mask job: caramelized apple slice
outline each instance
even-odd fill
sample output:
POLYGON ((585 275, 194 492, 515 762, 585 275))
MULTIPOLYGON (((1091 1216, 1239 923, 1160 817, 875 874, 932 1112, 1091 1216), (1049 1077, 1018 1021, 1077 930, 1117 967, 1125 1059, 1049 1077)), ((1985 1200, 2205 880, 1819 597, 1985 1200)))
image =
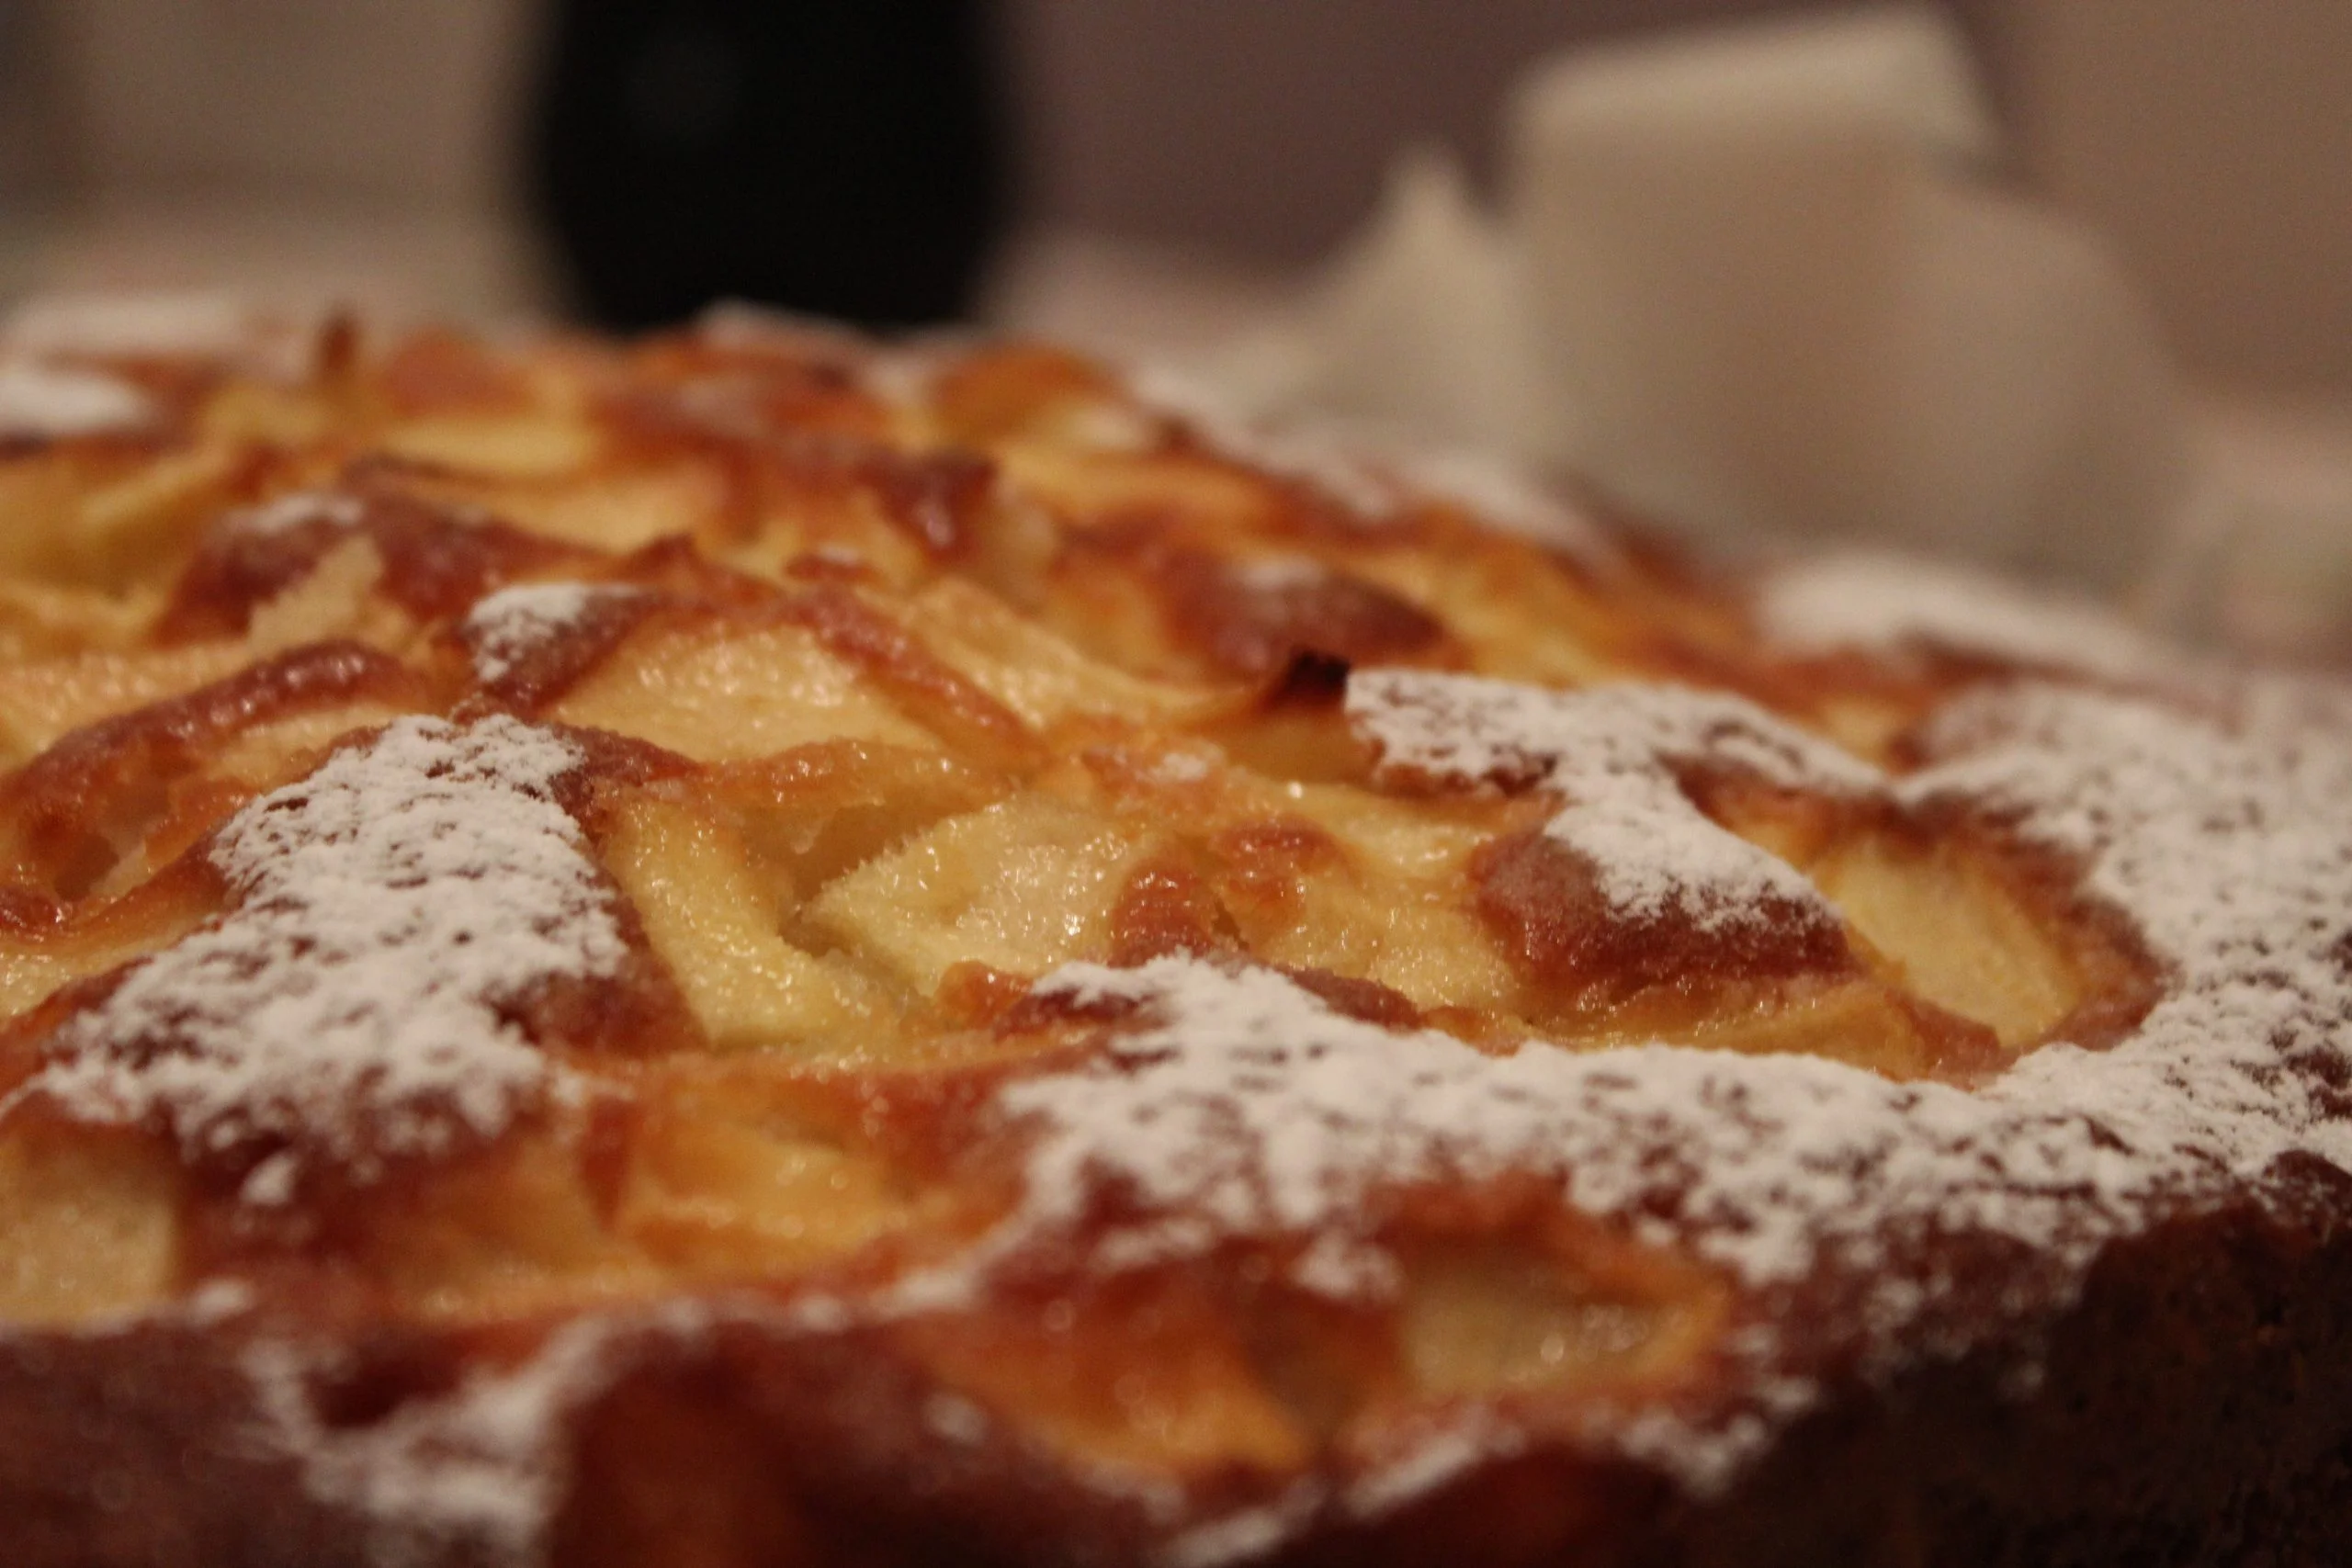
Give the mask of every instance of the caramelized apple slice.
POLYGON ((96 1314, 131 1311, 161 1303, 172 1291, 177 1258, 178 1168, 166 1151, 134 1134, 24 1124, 0 1134, 0 1211, 8 1217, 0 1229, 0 1323, 40 1325, 81 1323, 96 1314))

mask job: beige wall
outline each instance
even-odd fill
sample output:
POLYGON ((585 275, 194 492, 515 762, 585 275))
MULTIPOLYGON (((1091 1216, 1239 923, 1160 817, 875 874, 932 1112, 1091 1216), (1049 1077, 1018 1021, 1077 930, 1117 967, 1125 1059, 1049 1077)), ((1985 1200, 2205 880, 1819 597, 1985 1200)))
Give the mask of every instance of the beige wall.
MULTIPOLYGON (((1022 105, 1031 220, 1179 244, 1266 266, 1311 260, 1363 217, 1396 147, 1415 138, 1444 141, 1482 171, 1491 159, 1500 93, 1529 59, 1582 38, 1801 6, 1805 0, 1001 0, 1022 105)), ((2175 344, 2207 379, 2352 394, 2352 0, 1949 0, 1978 39, 2018 128, 2028 177, 2100 225, 2150 289, 2175 344)), ((0 54, 0 203, 59 181, 141 201, 259 198, 372 203, 421 211, 488 205, 509 185, 514 115, 537 0, 17 0, 0 54)))
POLYGON ((2352 395, 2352 0, 2013 0, 2007 29, 2018 73, 2018 107, 2033 175, 2052 194, 2100 225, 2152 295, 2177 350, 2209 380, 2352 395))
MULTIPOLYGON (((1481 173, 1490 162, 1502 92, 1528 62, 1568 43, 1614 33, 1809 7, 1806 0, 1002 0, 1018 67, 1030 154, 1030 206, 1044 220, 1204 247, 1262 263, 1296 263, 1317 256, 1367 212, 1394 150, 1408 139, 1443 140, 1481 173)), ((1965 25, 1974 28, 1998 0, 1952 0, 1965 25)))
MULTIPOLYGON (((1030 208, 1042 220, 1187 244, 1265 264, 1294 264, 1317 255, 1365 212, 1392 150, 1404 138, 1441 139, 1482 169, 1492 148, 1497 98, 1518 68, 1541 51, 1614 31, 1802 6, 1804 0, 1005 0, 1023 75, 1031 154, 1030 208)), ((2286 390, 2352 393, 2352 0, 1951 0, 2016 126, 2020 174, 2101 229, 2150 292, 2172 343, 2202 378, 2286 390)))
POLYGON ((481 208, 498 200, 511 183, 510 149, 536 0, 48 0, 46 33, 62 85, 80 187, 111 197, 184 198, 206 196, 481 208))

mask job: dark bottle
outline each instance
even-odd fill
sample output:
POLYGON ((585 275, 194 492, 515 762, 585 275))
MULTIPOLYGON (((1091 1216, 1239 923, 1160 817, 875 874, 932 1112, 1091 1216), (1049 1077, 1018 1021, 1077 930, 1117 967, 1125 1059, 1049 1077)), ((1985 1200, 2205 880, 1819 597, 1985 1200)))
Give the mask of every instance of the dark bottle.
POLYGON ((628 330, 678 321, 719 298, 744 299, 885 328, 938 321, 965 311, 1001 220, 1005 191, 1001 86, 991 8, 982 0, 566 0, 556 6, 537 106, 532 170, 537 201, 582 308, 597 323, 628 330))

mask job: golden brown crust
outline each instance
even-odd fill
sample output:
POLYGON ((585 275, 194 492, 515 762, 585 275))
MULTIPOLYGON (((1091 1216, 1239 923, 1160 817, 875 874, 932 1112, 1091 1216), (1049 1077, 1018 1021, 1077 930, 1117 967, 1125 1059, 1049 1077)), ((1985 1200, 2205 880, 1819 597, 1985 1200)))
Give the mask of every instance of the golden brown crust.
MULTIPOLYGON (((2344 1179, 2327 1157, 2341 1029, 2288 1017, 2333 995, 2287 949, 2227 977, 2281 999, 2257 1080, 2317 1109, 2245 1157, 2164 1145, 2137 1077, 2086 1079, 2097 1111, 2001 1100, 2021 1064, 2148 1055, 2206 961, 2129 891, 2162 883, 2099 779, 2062 798, 1961 731, 2036 674, 2100 723, 2152 702, 2169 725, 2241 699, 1976 651, 1783 647, 1734 586, 1560 515, 1530 540, 1399 467, 1254 444, 1052 349, 894 350, 795 330, 497 347, 439 333, 368 344, 338 323, 291 382, 222 365, 92 362, 154 400, 141 430, 17 443, 0 468, 19 526, 0 602, 26 651, 0 677, 0 1502, 16 1562, 666 1564, 944 1561, 2086 1562, 2137 1552, 2322 1562, 2352 1526, 2332 1492, 2352 1451, 2352 1342, 2317 1303, 2352 1280, 2344 1179)), ((2195 831, 2352 836, 2266 750, 2237 817, 2187 796, 2195 831)), ((2167 782, 2122 742, 2091 759, 2142 795, 2167 782)))

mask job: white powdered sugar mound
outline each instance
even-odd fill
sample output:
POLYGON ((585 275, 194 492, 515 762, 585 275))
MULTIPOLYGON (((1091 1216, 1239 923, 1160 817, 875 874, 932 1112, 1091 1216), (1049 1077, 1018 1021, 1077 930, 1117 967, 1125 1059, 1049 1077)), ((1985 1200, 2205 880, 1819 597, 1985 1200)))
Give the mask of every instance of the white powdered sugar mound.
MULTIPOLYGON (((2352 921, 2352 745, 2327 732, 2241 726, 2080 689, 2025 683, 1967 696, 1934 728, 1932 765, 1888 787, 1908 804, 1958 795, 2086 865, 2086 891, 2128 913, 2170 975, 2165 997, 2130 1038, 2104 1052, 2055 1043, 2031 1053, 1982 1091, 1892 1080, 1833 1061, 1651 1045, 1572 1054, 1538 1044, 1496 1058, 1436 1031, 1396 1032, 1341 1015, 1277 973, 1178 957, 1126 971, 1070 964, 1039 984, 1079 1003, 1127 1002, 1139 1010, 1084 1067, 1008 1085, 999 1105, 1034 1130, 1027 1195, 1010 1236, 1077 1230, 1100 1197, 1114 1201, 1096 1259, 1108 1268, 1202 1253, 1236 1235, 1363 1238, 1369 1198, 1388 1186, 1529 1171, 1553 1178, 1574 1207, 1722 1266, 1752 1290, 1794 1285, 1830 1267, 1870 1282, 1861 1326, 1869 1357, 1895 1356, 1944 1287, 1911 1244, 1967 1235, 2022 1243, 2061 1280, 2076 1278, 2102 1245, 2177 1210, 2259 1187, 2281 1155, 2304 1154, 2352 1171, 2352 1122, 2324 1100, 2322 1079, 2345 1069, 2352 983, 2341 953, 2352 921)), ((1712 727, 1716 752, 1785 776, 1857 784, 1867 778, 1742 710, 1680 692, 1559 694, 1436 676, 1358 676, 1392 756, 1467 777, 1580 772, 1678 748, 1712 727)), ((1760 1412, 1704 1432, 1653 1409, 1618 1436, 1701 1491, 1720 1484, 1811 1396, 1772 1369, 1770 1346, 1750 1350, 1760 1412)))
MULTIPOLYGON (((1913 1112, 1933 1100, 1928 1124, 1981 1103, 1955 1089, 1898 1085, 1842 1064, 1798 1055, 1771 1060, 1660 1045, 1577 1054, 1536 1045, 1494 1057, 1437 1030, 1399 1032, 1339 1013, 1276 971, 1168 956, 1130 971, 1077 963, 1052 973, 1036 988, 1084 1007, 1116 1001, 1143 1004, 1146 1022, 1111 1036, 1103 1057, 1080 1071, 1013 1082, 999 1094, 1000 1110, 1040 1122, 1016 1230, 1037 1234, 1077 1224, 1092 1193, 1114 1190, 1136 1214, 1112 1240, 1113 1259, 1125 1266, 1203 1251, 1229 1235, 1349 1235, 1368 1219, 1365 1198, 1377 1188, 1541 1170, 1562 1178, 1580 1208, 1630 1217, 1656 1240, 1686 1235, 1700 1252, 1758 1285, 1801 1278, 1832 1229, 1861 1224, 1864 1243, 1875 1215, 1849 1211, 1853 1171, 1811 1167, 1902 1164, 1913 1112), (1636 1213, 1645 1199, 1673 1197, 1675 1222, 1636 1213)), ((1955 1174, 1980 1194, 2007 1181, 1970 1157, 1955 1174)))
POLYGON ((487 595, 473 606, 461 626, 478 680, 492 684, 508 676, 532 651, 579 626, 597 604, 638 596, 644 591, 629 585, 567 581, 514 585, 487 595))
POLYGON ((307 1384, 311 1365, 290 1345, 263 1339, 246 1352, 244 1366, 273 1443, 300 1461, 306 1488, 322 1501, 352 1508, 375 1523, 374 1556, 388 1561, 438 1558, 453 1541, 474 1545, 494 1562, 536 1562, 543 1555, 544 1537, 568 1476, 558 1439, 562 1417, 574 1403, 591 1396, 609 1374, 605 1364, 617 1325, 592 1316, 563 1326, 526 1362, 511 1370, 478 1372, 447 1396, 402 1406, 380 1421, 363 1426, 330 1425, 314 1411, 307 1384))
POLYGON ((1230 580, 1249 592, 1272 595, 1295 590, 1312 589, 1328 582, 1334 577, 1329 568, 1310 558, 1283 555, 1240 561, 1230 569, 1230 580))
POLYGON ((331 1158, 364 1179, 385 1154, 432 1154, 462 1131, 492 1136, 551 1080, 551 1066, 497 1010, 548 979, 612 973, 625 957, 623 940, 575 824, 548 794, 580 757, 558 736, 501 716, 461 728, 430 717, 397 719, 368 743, 336 754, 310 777, 251 802, 223 827, 210 853, 238 898, 232 911, 132 968, 107 999, 69 1020, 48 1043, 45 1066, 28 1086, 81 1119, 120 1124, 161 1121, 192 1154, 257 1139, 289 1145, 254 1170, 246 1196, 259 1202, 289 1197, 303 1151, 331 1158))
POLYGON ((106 356, 222 355, 247 346, 256 328, 256 311, 231 295, 204 291, 38 295, 12 310, 0 331, 6 342, 30 350, 106 356))
POLYGON ((1721 931, 1744 921, 1786 918, 1792 906, 1834 919, 1812 883, 1784 862, 1710 821, 1683 794, 1672 769, 1699 764, 1736 768, 1776 784, 1841 794, 1876 794, 1885 784, 1877 771, 1741 698, 1678 686, 1625 684, 1564 693, 1475 677, 1392 670, 1359 672, 1349 683, 1345 708, 1351 726, 1381 749, 1381 767, 1446 779, 1530 784, 1564 796, 1566 804, 1545 830, 1591 861, 1602 897, 1619 918, 1651 922, 1671 912, 1703 931, 1721 931))
POLYGON ((2033 684, 1964 698, 1938 717, 1926 739, 1939 763, 1904 783, 1912 798, 1956 795, 2014 816, 2021 830, 2087 862, 2086 891, 2129 912, 2147 942, 2175 968, 2166 994, 2129 1041, 2102 1055, 2053 1046, 2025 1057, 1990 1093, 2026 1105, 2062 1096, 2137 1146, 2172 1142, 2214 1168, 2250 1178, 2280 1155, 2300 1150, 2352 1170, 2352 1127, 2318 1098, 2319 1079, 2345 1061, 2352 1036, 2352 752, 2343 731, 2191 721, 2154 702, 2120 700, 2063 686, 2033 684))
POLYGON ((93 370, 20 360, 0 365, 0 436, 47 439, 136 431, 152 424, 157 412, 145 392, 119 378, 93 370))
POLYGON ((1939 561, 1850 552, 1808 560, 1777 570, 1765 578, 1753 603, 1759 629, 1769 641, 1792 653, 1815 653, 1849 649, 1887 652, 1921 649, 1994 657, 2032 666, 2072 671, 2124 682, 2180 678, 2188 661, 2109 611, 2088 602, 2037 593, 1993 577, 1939 561))
POLYGON ((720 349, 779 355, 851 371, 863 389, 894 408, 911 409, 926 404, 937 378, 970 350, 975 340, 968 332, 944 329, 881 342, 837 321, 767 304, 732 299, 719 300, 706 308, 692 324, 695 336, 720 349))
POLYGON ((1427 447, 1400 451, 1392 461, 1406 487, 1427 497, 1460 506, 1482 521, 1531 542, 1559 548, 1590 563, 1614 561, 1617 549, 1596 525, 1510 459, 1487 451, 1460 447, 1427 447))
POLYGON ((346 493, 323 490, 300 490, 283 494, 261 504, 232 512, 221 520, 221 526, 250 536, 272 536, 288 533, 311 525, 323 523, 339 529, 356 528, 365 520, 366 509, 360 498, 346 493))
POLYGON ((98 358, 189 357, 234 364, 282 379, 298 378, 309 369, 314 341, 328 312, 324 310, 263 309, 230 294, 198 289, 51 294, 37 295, 17 306, 0 324, 0 344, 36 355, 98 358))
POLYGON ((1368 523, 1385 520, 1397 513, 1405 499, 1395 484, 1358 450, 1327 428, 1270 425, 1247 416, 1216 390, 1196 378, 1164 366, 1151 365, 1131 370, 1127 384, 1136 399, 1152 410, 1181 422, 1197 440, 1219 455, 1304 486, 1368 523))
POLYGON ((1127 382, 1134 396, 1149 408, 1182 423, 1196 439, 1219 455, 1312 490, 1369 525, 1391 521, 1419 500, 1457 505, 1501 531, 1597 562, 1613 560, 1616 550, 1592 523, 1509 459, 1498 454, 1460 447, 1431 446, 1332 421, 1272 423, 1250 417, 1196 378, 1153 364, 1130 370, 1127 382))

